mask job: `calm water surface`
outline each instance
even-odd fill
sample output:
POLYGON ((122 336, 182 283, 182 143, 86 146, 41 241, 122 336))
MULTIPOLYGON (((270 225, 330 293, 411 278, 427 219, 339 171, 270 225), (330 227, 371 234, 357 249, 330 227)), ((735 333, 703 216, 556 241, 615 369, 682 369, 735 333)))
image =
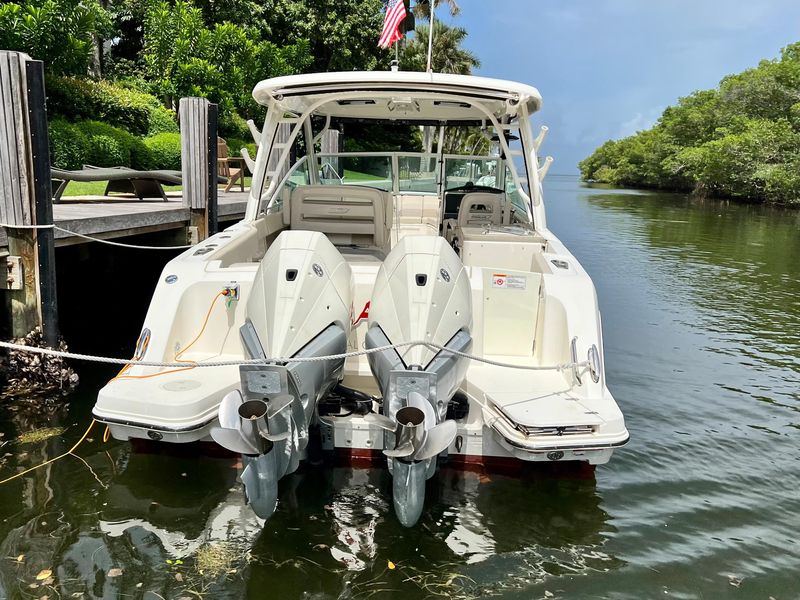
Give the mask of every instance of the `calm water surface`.
MULTIPOLYGON (((279 511, 262 530, 244 504, 231 459, 137 453, 121 442, 102 443, 99 430, 77 452, 84 461, 68 457, 0 488, 0 598, 301 598, 338 599, 397 598, 731 598, 780 600, 800 598, 800 231, 800 213, 715 202, 693 202, 682 196, 580 187, 574 178, 550 177, 546 183, 550 225, 594 277, 603 315, 608 382, 625 414, 633 441, 591 477, 538 471, 524 480, 484 474, 441 472, 429 489, 426 513, 416 529, 403 530, 392 515, 389 478, 382 470, 308 469, 282 481, 279 511), (204 549, 216 549, 228 565, 220 575, 204 549), (45 568, 53 574, 42 583, 35 578, 45 568)), ((0 409, 0 478, 65 451, 83 434, 96 391, 113 372, 83 365, 81 386, 62 410, 44 410, 19 402, 0 409), (68 427, 64 435, 36 444, 16 444, 18 434, 52 424, 68 427)), ((93 308, 63 306, 64 329, 73 348, 128 355, 158 269, 150 269, 144 289, 132 309, 117 316, 119 334, 109 335, 105 319, 80 336, 93 308)))

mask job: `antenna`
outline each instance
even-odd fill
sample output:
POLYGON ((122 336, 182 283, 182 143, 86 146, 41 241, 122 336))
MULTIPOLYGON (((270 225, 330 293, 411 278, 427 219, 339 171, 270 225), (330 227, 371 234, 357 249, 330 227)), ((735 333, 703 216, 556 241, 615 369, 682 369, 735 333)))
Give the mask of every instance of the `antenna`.
POLYGON ((430 11, 429 34, 428 46, 427 59, 427 65, 426 72, 432 72, 432 48, 433 36, 434 22, 435 4, 435 0, 430 0, 430 11))

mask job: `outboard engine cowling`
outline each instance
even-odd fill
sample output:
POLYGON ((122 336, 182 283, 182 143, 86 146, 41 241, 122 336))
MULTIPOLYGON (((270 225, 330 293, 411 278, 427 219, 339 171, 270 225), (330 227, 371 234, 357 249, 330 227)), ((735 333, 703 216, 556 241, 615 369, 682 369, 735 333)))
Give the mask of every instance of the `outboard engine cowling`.
MULTIPOLYGON (((269 248, 260 265, 246 307, 246 321, 240 332, 247 356, 266 360, 282 358, 309 358, 345 353, 351 325, 352 283, 350 266, 322 233, 303 231, 283 231, 269 248)), ((308 431, 315 414, 316 403, 341 379, 344 359, 240 366, 241 392, 233 391, 224 398, 219 409, 220 427, 211 429, 211 435, 217 443, 243 456, 242 478, 249 502, 258 516, 268 518, 276 509, 278 480, 298 467, 308 443, 308 431)))
POLYGON ((447 348, 442 350, 422 345, 402 347, 369 354, 369 363, 383 395, 383 415, 369 418, 395 435, 387 434, 384 452, 391 461, 390 468, 394 476, 393 497, 396 513, 403 526, 413 526, 420 516, 424 500, 424 480, 435 473, 436 456, 446 450, 456 435, 455 421, 445 422, 448 403, 463 381, 469 360, 446 350, 467 353, 471 348, 471 288, 467 274, 459 258, 443 238, 430 236, 408 236, 401 239, 385 260, 378 273, 371 300, 366 346, 371 348, 416 341, 430 342, 447 348))

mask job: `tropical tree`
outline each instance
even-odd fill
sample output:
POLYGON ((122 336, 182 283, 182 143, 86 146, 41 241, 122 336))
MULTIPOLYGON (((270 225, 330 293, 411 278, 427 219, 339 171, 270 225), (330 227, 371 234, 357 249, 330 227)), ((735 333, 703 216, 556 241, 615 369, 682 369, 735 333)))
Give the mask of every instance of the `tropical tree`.
MULTIPOLYGON (((431 4, 430 0, 418 0, 412 10, 416 18, 430 21, 431 11, 431 4)), ((455 16, 459 15, 461 11, 460 7, 456 0, 444 0, 447 3, 450 15, 455 16)), ((442 4, 443 0, 435 0, 433 1, 434 10, 442 4)))
MULTIPOLYGON (((472 69, 480 66, 480 61, 473 53, 463 48, 462 44, 468 35, 466 30, 460 27, 451 27, 439 21, 435 21, 431 61, 432 71, 441 73, 470 74, 472 69)), ((408 41, 401 54, 401 66, 404 70, 425 71, 427 63, 429 25, 418 25, 414 37, 408 41)))
POLYGON ((110 33, 111 23, 109 15, 96 0, 48 0, 42 1, 24 0, 15 2, 5 2, 0 5, 0 49, 24 51, 36 59, 46 61, 49 72, 63 74, 86 75, 93 51, 93 37, 96 32, 110 33))
POLYGON ((666 109, 654 127, 624 139, 606 142, 579 165, 583 179, 623 185, 692 190, 699 193, 768 202, 795 203, 800 201, 800 72, 800 42, 783 49, 779 59, 762 61, 758 66, 724 78, 716 89, 696 92, 679 100, 676 105, 666 109))
POLYGON ((383 23, 383 0, 265 0, 263 36, 279 46, 290 45, 301 39, 308 40, 313 59, 308 67, 309 71, 319 72, 332 71, 373 70, 383 63, 388 67, 385 52, 377 46, 383 23))
MULTIPOLYGON (((480 62, 476 56, 462 46, 468 32, 463 28, 449 26, 438 20, 434 20, 431 60, 432 72, 460 74, 470 74, 473 68, 480 66, 480 62)), ((403 48, 399 63, 403 70, 418 71, 425 71, 427 67, 428 44, 430 25, 417 25, 413 37, 408 40, 403 48)), ((450 131, 445 141, 447 152, 472 152, 473 147, 482 153, 486 150, 483 136, 478 128, 463 129, 450 131)), ((425 152, 430 152, 433 146, 434 136, 434 129, 427 125, 422 132, 422 145, 425 152)), ((430 4, 417 3, 414 12, 422 18, 430 18, 430 4)), ((461 10, 455 0, 447 0, 452 15, 457 13, 461 10)))
POLYGON ((307 68, 311 61, 309 46, 305 39, 281 48, 267 40, 257 41, 258 37, 249 29, 225 22, 206 28, 201 10, 189 0, 177 0, 173 7, 164 1, 155 4, 147 11, 145 19, 144 56, 146 71, 152 87, 168 106, 175 107, 175 99, 184 96, 196 96, 207 97, 222 105, 223 110, 234 111, 245 116, 254 116, 258 110, 250 94, 256 83, 263 78, 294 73, 307 68))

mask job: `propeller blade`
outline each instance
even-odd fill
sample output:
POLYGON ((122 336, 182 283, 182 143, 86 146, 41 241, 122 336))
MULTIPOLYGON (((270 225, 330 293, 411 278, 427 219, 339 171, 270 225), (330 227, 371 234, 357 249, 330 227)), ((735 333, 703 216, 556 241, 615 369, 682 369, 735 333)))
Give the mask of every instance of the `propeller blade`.
POLYGON ((425 460, 433 457, 439 454, 449 447, 455 438, 457 431, 457 427, 455 421, 451 420, 446 420, 427 431, 427 435, 425 441, 422 446, 414 455, 414 460, 425 460))
POLYGON ((228 429, 234 429, 238 430, 240 426, 238 410, 239 406, 244 402, 240 390, 234 390, 225 395, 219 406, 218 415, 221 427, 228 429))
POLYGON ((270 441, 275 442, 283 441, 288 439, 292 436, 290 431, 287 431, 279 434, 272 434, 263 432, 259 432, 262 437, 270 441))
POLYGON ((368 424, 375 425, 383 429, 390 431, 394 431, 397 425, 395 421, 383 415, 375 413, 369 413, 364 415, 364 419, 368 424))
POLYGON ((402 458, 407 457, 413 454, 414 450, 413 446, 410 441, 409 442, 396 448, 392 450, 384 450, 384 454, 388 457, 395 458, 402 458))
POLYGON ((268 417, 273 417, 291 405, 294 399, 292 395, 280 395, 270 400, 269 404, 269 408, 268 417))
POLYGON ((407 405, 423 411, 425 418, 426 426, 429 426, 437 420, 433 407, 429 401, 423 396, 417 392, 409 392, 407 401, 407 405))
POLYGON ((246 463, 241 478, 245 488, 245 493, 249 504, 260 518, 267 519, 273 514, 277 506, 278 486, 278 480, 276 456, 274 452, 269 452, 254 458, 245 457, 242 463, 246 463))
POLYGON ((259 450, 243 437, 239 431, 235 429, 212 427, 210 433, 215 442, 221 446, 233 452, 241 454, 258 454, 259 450))

